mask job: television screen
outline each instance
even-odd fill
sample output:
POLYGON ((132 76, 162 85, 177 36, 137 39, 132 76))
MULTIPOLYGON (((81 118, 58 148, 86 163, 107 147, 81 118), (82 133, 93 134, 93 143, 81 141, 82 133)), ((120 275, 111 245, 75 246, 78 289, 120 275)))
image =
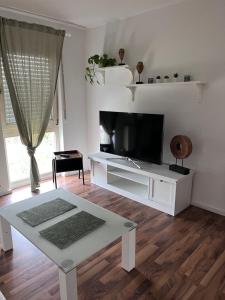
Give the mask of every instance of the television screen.
POLYGON ((163 133, 163 129, 164 115, 158 114, 130 113, 100 111, 100 151, 144 161, 160 164, 162 163, 163 133))

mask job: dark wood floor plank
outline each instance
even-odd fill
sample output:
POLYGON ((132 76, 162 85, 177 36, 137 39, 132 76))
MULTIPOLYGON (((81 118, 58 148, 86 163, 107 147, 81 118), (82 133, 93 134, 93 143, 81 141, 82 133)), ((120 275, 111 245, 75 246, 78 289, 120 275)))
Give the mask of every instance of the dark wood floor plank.
MULTIPOLYGON (((86 183, 83 187, 82 182, 75 177, 63 177, 58 180, 59 186, 103 207, 130 219, 138 223, 136 253, 136 269, 128 273, 120 267, 121 259, 121 240, 119 239, 84 262, 78 268, 78 291, 80 300, 157 300, 206 300, 225 299, 225 218, 195 207, 190 207, 176 217, 173 217, 96 186, 89 183, 89 175, 86 173, 86 183)), ((60 300, 57 267, 37 249, 17 232, 13 229, 14 251, 8 253, 0 252, 0 288, 9 300, 60 300)), ((16 202, 32 196, 29 187, 25 187, 16 190, 10 195, 0 198, 0 206, 16 202)), ((48 180, 42 183, 40 194, 54 188, 52 182, 48 180)))
POLYGON ((214 263, 208 272, 207 272, 203 278, 200 283, 202 286, 207 287, 209 283, 210 283, 218 271, 222 268, 224 268, 225 270, 225 249, 222 254, 220 256, 214 263))

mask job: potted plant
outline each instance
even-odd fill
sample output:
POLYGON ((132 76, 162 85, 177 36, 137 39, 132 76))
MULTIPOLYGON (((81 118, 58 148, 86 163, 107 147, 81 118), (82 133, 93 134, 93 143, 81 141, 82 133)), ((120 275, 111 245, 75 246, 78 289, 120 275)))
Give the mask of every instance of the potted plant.
POLYGON ((88 62, 89 66, 85 68, 85 78, 89 83, 93 85, 96 78, 96 81, 99 85, 100 83, 96 75, 97 69, 99 67, 104 67, 115 66, 116 64, 116 60, 115 58, 111 58, 106 54, 104 54, 101 56, 97 54, 94 55, 88 58, 88 62))
POLYGON ((179 74, 177 73, 176 72, 173 76, 175 82, 179 81, 178 80, 179 74))
POLYGON ((160 83, 161 81, 161 76, 157 76, 156 79, 156 83, 160 83))
POLYGON ((165 76, 164 77, 164 81, 165 83, 169 82, 169 76, 167 75, 165 76))

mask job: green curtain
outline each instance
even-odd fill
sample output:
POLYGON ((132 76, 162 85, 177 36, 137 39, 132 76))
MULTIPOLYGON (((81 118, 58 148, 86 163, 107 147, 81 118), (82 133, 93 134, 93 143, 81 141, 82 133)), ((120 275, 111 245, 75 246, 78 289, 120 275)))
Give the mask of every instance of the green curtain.
POLYGON ((31 188, 33 192, 39 187, 40 181, 38 166, 34 155, 36 149, 40 144, 46 131, 52 110, 55 91, 56 93, 57 80, 62 53, 63 42, 65 35, 65 31, 59 30, 36 24, 30 24, 0 17, 0 49, 4 71, 8 86, 14 113, 20 136, 22 142, 27 148, 31 163, 30 173, 31 179, 31 188))

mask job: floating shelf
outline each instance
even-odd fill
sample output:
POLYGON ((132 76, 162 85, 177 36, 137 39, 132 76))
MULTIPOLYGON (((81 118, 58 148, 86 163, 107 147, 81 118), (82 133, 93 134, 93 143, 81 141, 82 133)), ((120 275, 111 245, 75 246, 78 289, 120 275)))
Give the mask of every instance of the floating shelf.
POLYGON ((117 66, 102 67, 97 68, 98 71, 104 71, 104 72, 108 70, 120 69, 123 68, 130 69, 129 65, 115 65, 117 66))
POLYGON ((187 86, 194 85, 198 87, 201 95, 202 93, 202 88, 207 84, 206 82, 198 81, 190 81, 186 82, 171 82, 163 83, 141 84, 134 84, 126 85, 127 88, 131 90, 132 95, 132 99, 134 102, 136 90, 137 88, 146 87, 154 88, 154 87, 179 86, 183 85, 187 86))
MULTIPOLYGON (((103 82, 105 85, 105 74, 107 71, 121 69, 127 69, 131 71, 131 69, 129 65, 115 65, 117 66, 101 67, 97 68, 97 72, 101 73, 103 78, 103 82)), ((132 75, 133 77, 133 74, 132 75)))
MULTIPOLYGON (((200 100, 202 97, 203 87, 208 83, 201 81, 191 81, 183 82, 179 81, 181 82, 170 82, 154 83, 136 84, 132 84, 126 85, 126 88, 130 89, 130 90, 132 94, 132 98, 133 102, 135 99, 135 95, 137 88, 147 87, 151 88, 160 87, 169 87, 174 86, 172 87, 185 86, 194 86, 198 88, 198 95, 200 100)), ((103 78, 103 84, 105 84, 105 74, 107 71, 123 69, 126 69, 130 71, 132 75, 132 78, 134 78, 131 67, 128 65, 117 65, 115 66, 105 67, 101 67, 97 68, 97 72, 101 73, 103 78)))

